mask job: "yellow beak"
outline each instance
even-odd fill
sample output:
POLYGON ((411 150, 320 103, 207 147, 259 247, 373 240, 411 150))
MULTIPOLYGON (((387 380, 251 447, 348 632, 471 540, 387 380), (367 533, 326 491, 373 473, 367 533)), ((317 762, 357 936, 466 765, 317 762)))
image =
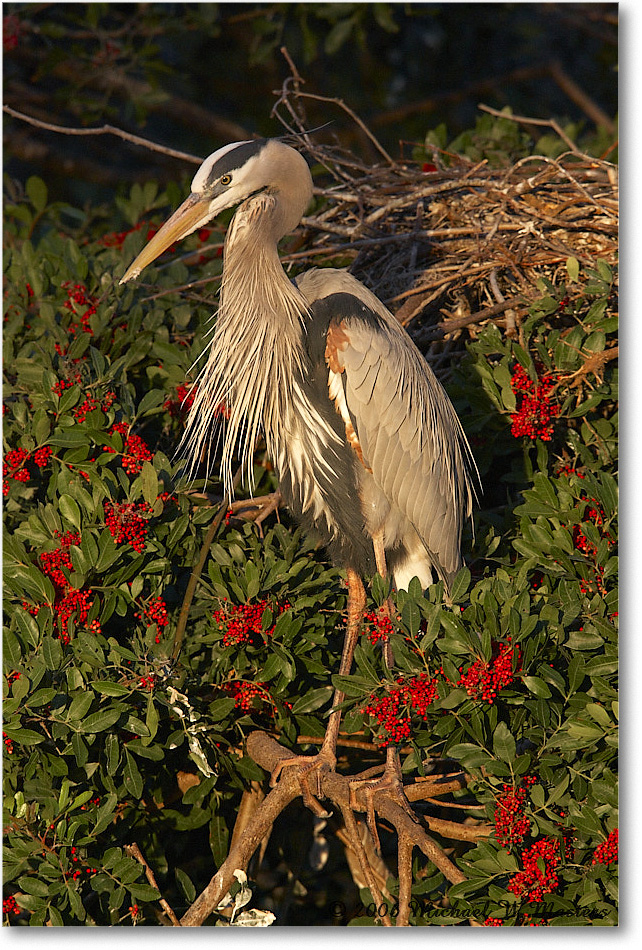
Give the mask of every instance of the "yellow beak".
POLYGON ((171 245, 187 236, 210 220, 214 215, 211 208, 211 202, 196 194, 191 194, 165 223, 135 259, 119 282, 121 284, 139 276, 142 270, 156 259, 171 245))

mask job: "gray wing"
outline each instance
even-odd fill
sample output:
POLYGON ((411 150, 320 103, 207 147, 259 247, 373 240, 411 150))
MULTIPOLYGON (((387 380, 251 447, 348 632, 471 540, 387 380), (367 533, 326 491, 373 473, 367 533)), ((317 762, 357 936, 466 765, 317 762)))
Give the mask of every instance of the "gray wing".
MULTIPOLYGON (((304 291, 314 291, 332 313, 327 339, 326 360, 338 370, 352 424, 363 454, 363 461, 386 496, 412 523, 439 573, 446 581, 462 565, 460 547, 463 522, 471 516, 474 491, 471 477, 474 461, 460 422, 447 395, 409 336, 375 296, 356 280, 345 273, 335 271, 328 286, 328 273, 323 288, 328 296, 318 292, 312 279, 304 291)), ((322 272, 312 272, 313 280, 322 272)))
POLYGON ((469 450, 461 426, 448 397, 423 358, 408 337, 373 329, 359 320, 347 319, 342 322, 348 343, 341 355, 345 368, 343 375, 346 401, 363 454, 364 462, 387 497, 411 522, 442 573, 449 576, 461 566, 460 542, 463 522, 472 512, 472 493, 469 474, 469 450))

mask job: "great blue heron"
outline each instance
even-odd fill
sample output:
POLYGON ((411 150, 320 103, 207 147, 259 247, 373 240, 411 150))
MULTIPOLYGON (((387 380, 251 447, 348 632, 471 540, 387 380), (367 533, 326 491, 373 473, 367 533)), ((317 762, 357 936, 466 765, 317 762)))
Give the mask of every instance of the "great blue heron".
MULTIPOLYGON (((298 225, 312 197, 312 177, 301 153, 275 139, 231 143, 208 156, 192 180, 191 194, 148 243, 123 276, 121 283, 134 279, 171 244, 197 230, 227 208, 239 205, 226 234, 220 302, 207 362, 201 373, 182 443, 195 465, 217 436, 222 404, 229 414, 223 439, 221 472, 226 495, 232 497, 232 457, 237 450, 251 482, 253 451, 261 429, 276 469, 283 498, 296 516, 322 539, 335 563, 346 570, 348 590, 347 627, 339 674, 349 674, 365 602, 362 577, 391 569, 397 588, 406 588, 415 575, 425 589, 437 575, 447 585, 461 565, 461 527, 472 511, 474 463, 461 424, 443 388, 405 331, 375 295, 346 271, 329 268, 309 270, 290 281, 279 260, 277 243, 298 225)), ((304 801, 319 814, 325 813, 309 790, 307 775, 315 769, 334 768, 343 692, 336 690, 323 745, 300 774, 304 801)), ((399 782, 398 761, 388 749, 385 775, 399 782)))

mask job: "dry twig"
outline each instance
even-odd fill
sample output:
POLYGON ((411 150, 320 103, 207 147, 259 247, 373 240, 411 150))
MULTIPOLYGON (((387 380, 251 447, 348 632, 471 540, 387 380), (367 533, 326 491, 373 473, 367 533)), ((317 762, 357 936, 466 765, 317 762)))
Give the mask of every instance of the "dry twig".
MULTIPOLYGON (((124 850, 144 867, 147 879, 150 885, 160 892, 153 873, 136 842, 129 845, 125 845, 124 850)), ((159 903, 171 921, 173 926, 182 926, 174 912, 166 900, 160 896, 159 903)))

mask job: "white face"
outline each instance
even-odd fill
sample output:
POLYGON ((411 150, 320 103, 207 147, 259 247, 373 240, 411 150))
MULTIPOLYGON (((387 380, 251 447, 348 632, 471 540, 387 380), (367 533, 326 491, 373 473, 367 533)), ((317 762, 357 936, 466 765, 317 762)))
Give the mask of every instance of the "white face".
POLYGON ((219 198, 229 194, 230 201, 239 200, 264 183, 264 171, 260 175, 257 167, 261 162, 261 156, 265 143, 253 141, 231 143, 219 149, 206 158, 194 177, 191 186, 192 193, 206 198, 213 197, 219 198))
POLYGON ((312 181, 305 159, 296 151, 274 140, 259 140, 231 143, 216 151, 205 160, 193 178, 190 195, 144 248, 122 278, 123 283, 135 277, 175 241, 180 240, 206 224, 221 212, 242 202, 247 198, 270 186, 284 195, 283 206, 274 217, 273 235, 276 242, 296 226, 312 196, 312 181))

